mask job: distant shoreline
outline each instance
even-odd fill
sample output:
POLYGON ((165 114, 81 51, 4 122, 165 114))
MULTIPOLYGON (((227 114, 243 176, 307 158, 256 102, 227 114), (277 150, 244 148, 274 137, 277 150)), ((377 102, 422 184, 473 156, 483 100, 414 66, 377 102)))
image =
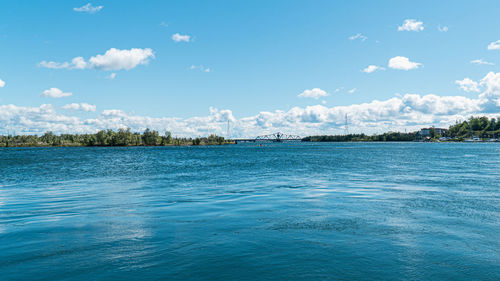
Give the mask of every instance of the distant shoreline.
MULTIPOLYGON (((179 146, 199 146, 233 144, 241 142, 253 143, 262 142, 263 138, 251 138, 242 140, 234 139, 229 139, 213 134, 206 137, 187 138, 183 137, 173 137, 170 131, 166 131, 161 136, 158 131, 147 129, 142 133, 133 132, 129 129, 119 129, 118 131, 108 130, 102 130, 94 134, 63 134, 57 135, 51 132, 47 132, 41 136, 33 135, 0 135, 0 147, 114 147, 179 146)), ((290 139, 280 138, 285 134, 278 133, 273 135, 275 139, 265 138, 270 141, 289 140, 307 142, 470 142, 475 143, 500 142, 500 129, 497 129, 496 123, 500 123, 500 118, 491 120, 484 116, 482 117, 471 117, 468 121, 458 122, 447 129, 431 127, 414 132, 387 132, 382 134, 368 135, 364 134, 322 135, 308 136, 301 139, 297 135, 290 139)))
MULTIPOLYGON (((147 148, 170 147, 205 147, 216 146, 233 145, 237 145, 237 143, 231 142, 226 142, 222 144, 201 144, 197 145, 189 144, 184 144, 176 145, 178 144, 160 145, 129 145, 125 146, 113 145, 47 145, 18 145, 0 146, 0 148, 115 148, 133 148, 140 147, 147 148)), ((283 143, 281 144, 294 143, 472 143, 476 144, 481 143, 500 143, 498 139, 497 141, 474 141, 470 142, 466 141, 402 141, 307 141, 285 142, 273 142, 269 141, 255 142, 246 142, 243 144, 252 144, 259 145, 272 144, 276 144, 283 143)))
POLYGON ((114 147, 118 148, 139 147, 149 148, 156 147, 198 147, 219 146, 235 144, 230 142, 222 144, 202 144, 198 145, 188 144, 172 145, 174 144, 166 145, 129 145, 125 146, 111 145, 101 146, 103 145, 18 145, 0 146, 0 148, 75 148, 79 147, 84 148, 94 148, 98 147, 105 148, 110 148, 114 147))

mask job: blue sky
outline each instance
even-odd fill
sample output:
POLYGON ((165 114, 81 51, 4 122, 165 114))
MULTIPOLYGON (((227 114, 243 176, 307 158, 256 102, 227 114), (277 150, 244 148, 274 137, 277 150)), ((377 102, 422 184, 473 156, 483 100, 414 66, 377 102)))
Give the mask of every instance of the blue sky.
POLYGON ((303 134, 342 132, 342 115, 351 115, 352 129, 369 132, 410 129, 426 125, 444 126, 454 120, 474 114, 495 114, 498 110, 498 66, 500 62, 500 22, 498 1, 408 1, 92 1, 19 1, 4 1, 0 13, 0 78, 5 84, 0 90, 0 128, 30 133, 40 133, 47 130, 59 132, 79 132, 126 127, 139 130, 149 127, 176 132, 180 135, 199 135, 212 132, 223 134, 228 118, 232 123, 234 135, 250 135, 278 130, 297 131, 303 134), (86 67, 62 66, 76 57, 82 57, 86 67), (298 96, 308 90, 323 96, 315 98, 298 96), (55 98, 51 87, 71 96, 55 98), (379 69, 369 73, 362 71, 371 64, 379 69), (129 52, 133 49, 139 49, 135 62, 129 52), (397 57, 396 66, 389 67, 389 59, 397 57), (172 40, 176 33, 186 41, 172 40), (105 53, 113 48, 117 51, 116 56, 105 53), (103 61, 91 63, 100 54, 103 61), (374 105, 375 99, 386 103, 374 105))

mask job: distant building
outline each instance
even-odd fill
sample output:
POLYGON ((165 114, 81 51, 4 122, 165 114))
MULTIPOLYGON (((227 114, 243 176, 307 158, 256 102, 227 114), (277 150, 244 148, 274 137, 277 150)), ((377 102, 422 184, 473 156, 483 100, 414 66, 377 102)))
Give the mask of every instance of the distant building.
POLYGON ((434 129, 435 133, 435 135, 445 136, 446 134, 447 129, 441 128, 422 128, 419 133, 422 137, 425 137, 430 136, 431 129, 434 129))

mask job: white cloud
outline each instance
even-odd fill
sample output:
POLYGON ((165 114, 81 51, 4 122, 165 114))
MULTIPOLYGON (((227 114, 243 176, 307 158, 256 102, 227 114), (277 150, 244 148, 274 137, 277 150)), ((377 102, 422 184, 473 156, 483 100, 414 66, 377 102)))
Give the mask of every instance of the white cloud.
POLYGON ((388 63, 388 67, 394 69, 403 70, 407 70, 416 69, 422 65, 421 63, 412 62, 406 57, 401 56, 397 56, 392 58, 391 58, 388 63))
POLYGON ((64 92, 61 90, 57 88, 51 88, 47 90, 46 90, 41 94, 46 97, 57 98, 68 97, 72 95, 72 93, 70 92, 64 92))
POLYGON ((0 88, 2 88, 6 85, 5 80, 4 82, 1 78, 0 81, 0 88))
POLYGON ((162 21, 160 24, 161 25, 159 26, 168 27, 168 24, 167 23, 162 21))
POLYGON ((498 113, 500 110, 500 73, 489 72, 485 77, 480 80, 480 85, 486 88, 484 92, 479 95, 480 99, 487 101, 487 112, 493 112, 498 113))
POLYGON ((500 40, 498 40, 493 42, 492 42, 488 45, 487 49, 490 50, 500 50, 500 40))
POLYGON ((40 67, 54 69, 70 68, 70 64, 66 62, 64 63, 59 63, 51 61, 42 61, 37 65, 40 67))
POLYGON ((494 94, 495 97, 500 95, 500 73, 489 72, 486 76, 482 78, 480 83, 481 85, 485 85, 487 89, 486 89, 485 93, 494 94))
POLYGON ((0 127, 6 130, 26 131, 32 133, 42 133, 46 131, 79 133, 88 132, 95 132, 101 129, 117 129, 130 127, 133 131, 142 131, 148 127, 162 132, 169 129, 176 136, 196 136, 214 133, 225 136, 227 120, 231 121, 234 136, 254 137, 258 135, 279 131, 288 132, 304 136, 314 134, 338 133, 344 124, 346 113, 349 117, 349 124, 350 128, 367 133, 383 130, 410 130, 429 125, 444 126, 451 124, 458 118, 464 119, 468 115, 482 112, 482 103, 480 99, 471 99, 459 96, 442 97, 435 95, 427 95, 407 94, 401 97, 396 97, 382 101, 375 100, 368 103, 329 107, 322 105, 308 106, 304 108, 294 107, 287 111, 278 110, 270 112, 261 112, 253 116, 236 119, 230 110, 219 110, 212 107, 208 116, 194 117, 185 119, 170 117, 157 118, 153 117, 133 115, 120 110, 104 110, 97 118, 82 119, 77 117, 58 114, 51 105, 43 105, 39 107, 19 107, 12 105, 6 105, 0 106, 0 127))
POLYGON ((107 78, 111 80, 115 79, 117 75, 116 73, 111 73, 107 78))
POLYGON ((39 107, 20 107, 12 105, 0 105, 0 127, 6 130, 13 130, 30 133, 42 133, 46 131, 53 131, 57 133, 74 133, 95 132, 101 129, 116 129, 129 127, 134 131, 143 131, 146 127, 162 132, 166 130, 172 131, 174 136, 196 136, 214 133, 225 136, 227 120, 231 121, 234 137, 254 137, 258 135, 279 131, 303 135, 340 133, 345 121, 345 115, 349 115, 349 127, 357 131, 369 133, 392 130, 415 130, 421 127, 430 125, 441 126, 446 126, 453 123, 459 118, 464 119, 472 114, 476 115, 483 112, 484 101, 480 99, 472 99, 461 96, 454 96, 442 97, 435 95, 406 94, 401 97, 395 97, 382 101, 375 100, 368 103, 329 107, 322 105, 308 106, 304 108, 294 107, 287 111, 278 110, 270 112, 261 112, 253 116, 236 119, 230 110, 218 110, 211 107, 209 116, 193 117, 185 119, 170 117, 157 118, 153 117, 133 115, 120 110, 104 110, 98 117, 85 119, 57 113, 51 105, 43 105, 39 107))
POLYGON ((64 109, 69 110, 78 110, 80 109, 80 105, 77 103, 70 103, 72 104, 67 104, 61 107, 64 109))
POLYGON ((173 41, 178 42, 189 42, 191 40, 191 36, 189 35, 182 35, 178 33, 174 33, 176 34, 173 34, 171 38, 172 38, 173 41))
POLYGON ((43 61, 38 64, 39 67, 41 67, 53 69, 84 69, 88 66, 83 57, 74 57, 70 63, 68 62, 61 63, 50 61, 43 61))
POLYGON ((455 84, 458 84, 461 89, 467 92, 480 92, 482 88, 484 90, 479 96, 479 100, 481 101, 483 108, 482 108, 484 112, 494 112, 498 113, 500 110, 500 73, 490 72, 482 78, 479 82, 474 81, 470 78, 466 78, 462 80, 457 80, 455 84))
MULTIPOLYGON (((231 110, 219 110, 211 107, 208 115, 188 118, 140 116, 115 109, 102 111, 96 118, 85 118, 72 116, 70 111, 58 113, 52 105, 42 105, 38 107, 25 107, 13 105, 0 105, 0 133, 14 130, 20 133, 35 133, 40 134, 47 131, 58 133, 76 133, 95 132, 101 129, 116 129, 129 127, 134 131, 142 131, 147 128, 163 132, 168 129, 175 136, 193 137, 215 133, 224 136, 227 129, 227 120, 231 120, 232 137, 252 137, 278 131, 304 136, 318 134, 334 134, 342 132, 345 121, 345 114, 349 115, 349 127, 356 132, 372 133, 384 131, 410 131, 429 126, 446 127, 459 119, 466 119, 472 115, 484 115, 498 118, 500 110, 500 73, 490 72, 479 81, 484 90, 476 97, 472 98, 461 96, 448 96, 409 94, 400 95, 384 100, 374 100, 366 103, 329 107, 321 105, 302 107, 294 107, 288 110, 263 111, 251 116, 236 119, 231 110)), ((77 108, 73 104, 68 108, 77 108)))
POLYGON ((462 80, 456 80, 455 82, 460 88, 461 89, 466 92, 479 92, 478 83, 474 81, 469 78, 465 78, 462 80))
POLYGON ((366 73, 370 73, 374 72, 378 70, 385 70, 385 68, 378 66, 374 65, 370 65, 368 66, 362 70, 362 71, 366 73))
POLYGON ((77 12, 95 13, 101 10, 102 10, 103 6, 92 6, 91 3, 89 3, 81 7, 75 8, 72 9, 77 12))
POLYGON ((442 32, 446 32, 450 29, 446 26, 438 26, 437 29, 438 27, 438 31, 442 32))
POLYGON ((42 133, 46 131, 63 132, 73 132, 80 133, 87 128, 83 127, 79 118, 58 114, 50 104, 44 104, 39 107, 23 107, 10 104, 11 105, 0 105, 0 128, 6 131, 12 131, 14 130, 20 134, 25 133, 42 133))
POLYGON ((354 40, 358 39, 362 41, 364 41, 368 39, 369 38, 365 36, 360 33, 358 33, 354 35, 349 37, 349 40, 354 40))
POLYGON ((470 63, 480 65, 494 65, 494 63, 489 62, 485 61, 482 59, 476 59, 471 61, 470 62, 470 63))
POLYGON ((423 22, 415 20, 416 19, 406 19, 402 25, 400 26, 398 26, 398 31, 414 31, 418 32, 424 30, 423 22))
POLYGON ((353 89, 348 90, 349 95, 350 94, 354 94, 357 90, 357 88, 353 88, 353 89))
POLYGON ((97 106, 86 103, 70 103, 72 104, 67 104, 61 107, 64 109, 69 110, 75 110, 75 111, 79 110, 89 112, 94 112, 96 111, 96 107, 97 106))
POLYGON ((129 70, 138 66, 139 65, 143 65, 148 63, 150 58, 154 58, 154 54, 152 49, 148 48, 144 49, 137 48, 133 48, 129 50, 122 50, 111 48, 103 55, 98 55, 90 58, 89 63, 91 68, 106 70, 120 70, 122 69, 129 70))
POLYGON ((37 65, 40 67, 55 69, 98 69, 107 71, 114 70, 123 70, 121 69, 130 70, 140 65, 144 65, 148 63, 150 58, 155 58, 153 50, 149 48, 142 49, 140 48, 133 48, 129 50, 123 50, 112 48, 107 50, 104 55, 99 55, 93 56, 87 61, 82 57, 76 57, 72 59, 71 63, 67 62, 60 63, 51 61, 42 61, 37 65))
POLYGON ((74 69, 85 69, 87 66, 87 61, 86 63, 83 57, 76 57, 72 59, 71 65, 72 65, 74 69))
POLYGON ((208 73, 209 72, 211 72, 211 69, 209 68, 205 68, 205 67, 201 65, 197 66, 195 65, 191 65, 190 68, 192 70, 197 70, 208 73))
POLYGON ((321 97, 329 96, 329 94, 325 91, 319 88, 314 88, 310 90, 306 90, 299 94, 298 97, 305 98, 310 98, 317 99, 321 97))

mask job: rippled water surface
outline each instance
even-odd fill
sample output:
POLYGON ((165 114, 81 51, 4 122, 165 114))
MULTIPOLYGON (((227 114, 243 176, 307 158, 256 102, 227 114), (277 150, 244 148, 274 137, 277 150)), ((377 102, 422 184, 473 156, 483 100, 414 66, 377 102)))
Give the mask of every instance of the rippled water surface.
POLYGON ((332 144, 290 143, 259 146, 255 144, 210 147, 104 148, 0 148, 0 280, 266 280, 270 279, 293 280, 381 280, 500 280, 500 144, 378 143, 336 143, 332 144))

